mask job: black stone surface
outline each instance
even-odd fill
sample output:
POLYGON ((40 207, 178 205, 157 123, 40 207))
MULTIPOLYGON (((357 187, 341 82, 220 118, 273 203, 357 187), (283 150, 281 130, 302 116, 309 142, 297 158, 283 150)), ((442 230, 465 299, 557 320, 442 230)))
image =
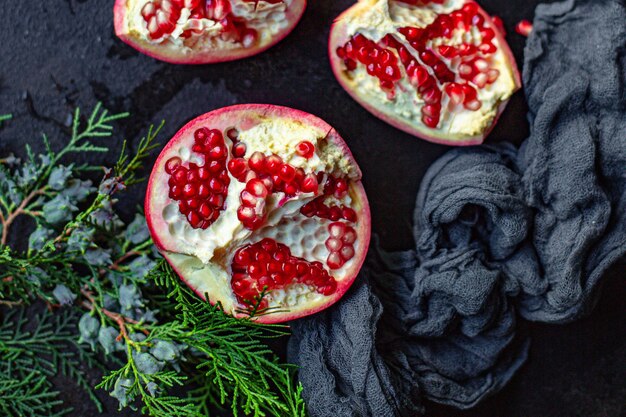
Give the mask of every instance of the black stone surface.
MULTIPOLYGON (((112 111, 130 111, 133 117, 119 124, 121 134, 106 143, 113 151, 100 162, 113 162, 123 136, 135 142, 149 124, 166 119, 163 142, 188 120, 207 111, 230 104, 252 102, 281 104, 301 109, 320 116, 334 126, 346 139, 365 174, 364 183, 370 197, 374 229, 386 249, 406 249, 412 244, 411 221, 414 199, 421 179, 429 164, 448 149, 409 136, 376 119, 349 98, 333 78, 327 59, 326 42, 332 19, 352 4, 352 0, 312 0, 301 23, 283 42, 262 55, 241 61, 207 66, 185 67, 161 63, 138 53, 118 40, 113 34, 112 19, 113 0, 2 0, 0 11, 0 113, 13 113, 14 120, 0 128, 0 156, 12 152, 23 155, 23 144, 30 143, 36 151, 41 148, 40 133, 47 132, 54 147, 65 141, 73 107, 79 106, 86 111, 99 101, 112 111)), ((513 417, 626 416, 626 289, 623 284, 625 264, 621 263, 607 275, 604 294, 593 315, 576 323, 564 326, 523 324, 533 340, 529 361, 508 387, 473 410, 462 412, 430 403, 427 415, 435 417, 513 417)), ((509 32, 508 40, 520 64, 525 39, 513 32, 514 24, 523 18, 532 19, 537 0, 483 0, 482 4, 486 10, 502 17, 509 32)), ((522 93, 517 93, 488 141, 493 142, 506 140, 518 143, 527 136, 526 107, 522 93)), ((97 413, 82 393, 60 378, 58 386, 76 416, 97 413)), ((118 414, 116 403, 103 393, 107 416, 139 415, 129 409, 118 414)), ((123 204, 129 214, 142 202, 143 190, 135 190, 123 204)), ((91 373, 90 378, 96 382, 100 376, 91 373)))

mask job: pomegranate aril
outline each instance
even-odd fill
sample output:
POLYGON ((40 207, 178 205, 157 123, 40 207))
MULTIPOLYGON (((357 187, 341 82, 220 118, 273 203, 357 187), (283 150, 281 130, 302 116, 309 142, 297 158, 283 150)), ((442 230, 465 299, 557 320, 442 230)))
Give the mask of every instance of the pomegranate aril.
POLYGON ((355 250, 354 250, 353 246, 348 245, 344 245, 339 252, 343 260, 346 262, 353 258, 355 254, 355 250))
POLYGON ((342 215, 343 219, 344 219, 351 222, 356 222, 357 220, 357 215, 355 210, 346 207, 342 209, 342 215))
POLYGON ((243 174, 245 173, 247 169, 247 165, 246 161, 242 158, 234 158, 236 159, 231 159, 228 163, 228 169, 232 175, 236 178, 238 178, 243 174))
POLYGON ((285 284, 287 280, 287 277, 284 275, 280 273, 276 272, 277 273, 272 273, 270 276, 273 284, 280 286, 285 284))
POLYGON ((298 191, 299 190, 297 185, 294 183, 288 183, 290 184, 287 184, 283 187, 283 191, 286 195, 291 196, 295 195, 298 191))
POLYGON ((487 82, 490 83, 490 84, 495 82, 498 78, 500 74, 499 70, 495 69, 490 69, 487 73, 487 82))
POLYGON ((340 208, 336 206, 332 206, 331 208, 330 206, 328 217, 331 221, 336 221, 342 218, 342 213, 340 208))
POLYGON ((205 184, 200 184, 200 185, 198 188, 198 197, 203 198, 203 199, 209 197, 210 194, 211 196, 211 191, 209 187, 205 184))
POLYGON ((226 135, 231 141, 235 142, 238 140, 239 132, 235 127, 226 130, 226 135))
POLYGON ((225 188, 224 184, 217 179, 216 178, 212 178, 209 182, 209 188, 215 193, 221 193, 225 191, 224 188, 225 188))
POLYGON ((523 36, 528 37, 532 31, 533 27, 533 23, 527 20, 521 20, 515 27, 515 31, 519 34, 523 36))
POLYGON ((327 259, 327 263, 328 267, 332 270, 341 268, 344 264, 345 263, 344 261, 338 253, 334 252, 329 255, 327 259))
POLYGON ((356 240, 357 236, 355 231, 351 228, 349 228, 344 234, 341 238, 342 242, 346 243, 347 244, 353 244, 356 240))
POLYGON ((439 122, 439 118, 423 115, 422 118, 422 122, 427 126, 432 128, 436 128, 439 122))
POLYGON ((280 172, 282 165, 282 160, 279 156, 275 155, 271 155, 266 158, 266 169, 268 173, 276 175, 280 172))
POLYGON ((479 101, 477 100, 473 100, 466 103, 465 102, 465 106, 468 110, 475 111, 479 110, 482 106, 482 103, 479 101))
POLYGON ((187 174, 187 169, 181 166, 174 173, 172 177, 173 177, 175 182, 178 183, 182 183, 186 180, 187 174))
POLYGON ((280 168, 279 173, 280 178, 284 181, 286 182, 290 182, 295 178, 296 170, 291 165, 287 164, 283 164, 280 168))
POLYGON ((302 141, 300 142, 299 142, 296 148, 296 153, 301 156, 307 159, 313 157, 315 151, 315 147, 311 142, 307 141, 302 141))
POLYGON ((336 223, 331 223, 329 226, 329 232, 331 237, 340 238, 342 237, 345 231, 345 227, 344 223, 338 222, 334 222, 336 223))
POLYGON ((257 179, 253 179, 248 181, 246 185, 246 190, 251 193, 254 197, 264 198, 268 195, 268 191, 265 185, 261 180, 257 179))
POLYGON ((304 193, 315 193, 318 191, 319 185, 316 176, 313 174, 309 174, 305 176, 306 177, 302 180, 301 187, 301 191, 304 193))
POLYGON ((238 157, 236 158, 241 158, 245 156, 246 150, 246 145, 242 143, 238 143, 233 146, 232 151, 233 156, 238 157))
POLYGON ((166 162, 165 169, 166 173, 171 174, 180 166, 181 162, 182 162, 180 158, 176 157, 172 157, 166 162))
POLYGON ((175 200, 179 199, 182 195, 182 189, 176 185, 172 185, 170 189, 169 196, 170 198, 175 200))
POLYGON ((187 218, 192 227, 196 228, 199 227, 202 220, 198 214, 194 211, 190 211, 188 215, 187 214, 187 218))
POLYGON ((199 208, 200 204, 199 200, 194 198, 190 198, 185 201, 186 205, 191 209, 194 210, 199 208))
POLYGON ((184 197, 188 198, 192 197, 196 195, 198 190, 197 189, 193 184, 188 183, 183 186, 183 188, 182 193, 184 197))
POLYGON ((218 194, 213 194, 207 201, 212 207, 217 208, 222 208, 224 204, 224 198, 222 195, 218 194))
POLYGON ((439 117, 441 107, 438 103, 436 104, 429 104, 425 105, 422 109, 422 114, 431 117, 435 118, 439 117))
POLYGON ((234 261, 239 264, 247 264, 250 260, 250 255, 246 248, 241 248, 243 249, 240 249, 236 252, 234 257, 234 261))
POLYGON ((342 246, 342 243, 340 239, 335 238, 331 238, 327 240, 325 244, 328 250, 332 252, 336 252, 340 250, 342 246))
POLYGON ((224 146, 222 145, 217 145, 210 149, 208 153, 208 157, 214 160, 218 160, 223 159, 226 157, 226 150, 224 146))
POLYGON ((248 164, 251 169, 257 172, 264 172, 265 170, 265 161, 266 159, 264 154, 260 152, 256 151, 251 156, 248 161, 248 164))
POLYGON ((211 217, 213 213, 213 208, 208 205, 210 204, 204 203, 199 207, 198 213, 205 219, 207 219, 211 217))

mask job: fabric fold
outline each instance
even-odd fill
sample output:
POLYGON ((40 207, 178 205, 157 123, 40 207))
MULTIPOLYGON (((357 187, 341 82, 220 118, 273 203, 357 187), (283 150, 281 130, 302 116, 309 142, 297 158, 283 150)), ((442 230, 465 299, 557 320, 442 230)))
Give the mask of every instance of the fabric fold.
POLYGON ((529 343, 517 326, 520 320, 560 323, 574 321, 594 308, 604 271, 626 253, 626 23, 626 4, 615 0, 570 0, 537 7, 534 28, 525 51, 524 81, 530 112, 531 136, 518 148, 508 143, 452 150, 433 164, 424 177, 417 197, 414 221, 415 250, 387 254, 374 244, 357 283, 343 300, 325 312, 294 322, 288 357, 301 367, 299 373, 311 417, 344 416, 382 417, 424 415, 423 399, 467 409, 502 388, 526 360, 529 343))

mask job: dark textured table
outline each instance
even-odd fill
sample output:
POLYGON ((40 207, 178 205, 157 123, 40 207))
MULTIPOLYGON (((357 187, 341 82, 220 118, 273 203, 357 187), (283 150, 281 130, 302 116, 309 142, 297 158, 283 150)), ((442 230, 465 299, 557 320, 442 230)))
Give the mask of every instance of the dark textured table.
MULTIPOLYGON (((59 146, 65 139, 73 107, 80 106, 86 111, 99 100, 111 111, 129 111, 133 116, 120 124, 120 134, 106 143, 112 150, 104 162, 113 162, 123 136, 136 141, 149 124, 166 119, 163 142, 188 120, 207 111, 230 104, 252 102, 281 104, 301 109, 320 116, 334 126, 346 139, 365 174, 364 182, 371 199, 374 230, 385 249, 406 249, 412 244, 411 221, 415 195, 425 169, 448 148, 418 140, 377 120, 350 99, 334 80, 327 60, 326 41, 332 19, 351 4, 352 0, 312 0, 302 21, 292 34, 281 43, 262 55, 241 61, 209 66, 185 67, 165 64, 141 55, 117 39, 112 28, 112 0, 3 0, 0 20, 0 113, 12 112, 15 119, 0 129, 0 156, 10 152, 23 153, 23 145, 30 142, 36 150, 41 147, 40 136, 44 130, 51 137, 53 146, 59 146)), ((563 327, 523 323, 533 340, 529 360, 507 388, 473 410, 462 412, 432 404, 428 404, 429 416, 522 417, 577 416, 626 417, 626 289, 622 280, 626 264, 614 266, 605 280, 604 293, 591 317, 563 327)), ((483 0, 482 4, 487 11, 501 16, 510 32, 508 38, 518 62, 522 62, 524 39, 512 31, 515 23, 523 18, 531 19, 538 0, 483 0)), ((526 107, 522 93, 517 93, 488 141, 493 142, 506 140, 518 143, 527 136, 526 107)), ((83 394, 60 380, 58 386, 67 402, 76 409, 72 416, 95 412, 83 394)), ((129 410, 117 414, 115 402, 103 393, 108 416, 137 415, 129 410)), ((140 202, 143 193, 130 194, 125 204, 129 215, 140 202)), ((97 382, 98 374, 89 376, 97 382)))

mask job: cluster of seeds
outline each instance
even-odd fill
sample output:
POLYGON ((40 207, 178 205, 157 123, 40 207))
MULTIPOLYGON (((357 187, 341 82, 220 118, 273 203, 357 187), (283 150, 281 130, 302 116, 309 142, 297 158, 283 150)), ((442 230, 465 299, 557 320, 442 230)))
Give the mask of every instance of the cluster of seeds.
POLYGON ((336 221, 342 219, 352 222, 357 222, 357 216, 354 209, 345 206, 327 205, 325 201, 328 197, 333 196, 338 199, 342 199, 348 193, 348 184, 346 180, 341 178, 335 178, 329 175, 324 186, 323 194, 306 204, 301 208, 300 212, 307 217, 317 217, 336 221))
POLYGON ((390 50, 381 47, 361 34, 357 34, 342 47, 338 47, 336 52, 339 57, 343 59, 348 70, 354 70, 359 62, 366 66, 367 73, 378 78, 381 89, 387 92, 390 99, 393 99, 394 89, 394 83, 402 78, 397 58, 390 50))
MULTIPOLYGON (((241 193, 240 197, 241 205, 238 209, 238 218, 247 229, 256 230, 262 225, 266 215, 265 200, 270 193, 283 192, 286 196, 291 197, 299 193, 316 193, 320 190, 317 176, 312 173, 306 174, 302 168, 297 168, 283 161, 281 157, 275 154, 267 156, 259 151, 254 152, 248 159, 244 159, 246 150, 244 144, 235 142, 233 146, 233 158, 228 163, 228 169, 233 177, 239 181, 246 183, 246 187, 241 193)), ((303 156, 311 153, 311 147, 314 153, 314 146, 309 142, 301 147, 302 141, 296 151, 303 156)), ((235 134, 229 135, 236 142, 235 134)))
MULTIPOLYGON (((220 37, 227 41, 240 42, 246 47, 250 46, 259 38, 256 30, 247 27, 245 22, 233 16, 230 0, 148 0, 140 12, 145 22, 151 39, 156 40, 162 39, 173 32, 184 8, 189 10, 190 14, 186 29, 181 35, 184 39, 194 35, 199 35, 203 33, 203 24, 201 19, 209 19, 218 22, 222 27, 220 37)), ((271 4, 279 3, 283 0, 260 0, 271 4)), ((242 0, 251 3, 257 3, 259 0, 242 0)))
MULTIPOLYGON (((369 74, 379 78, 381 88, 386 92, 389 99, 393 99, 395 92, 395 84, 401 77, 396 58, 396 53, 405 70, 408 80, 416 89, 424 104, 421 110, 423 123, 428 127, 436 128, 441 118, 443 91, 450 97, 450 111, 460 104, 467 110, 475 111, 481 108, 482 103, 477 99, 477 90, 495 82, 500 74, 498 70, 490 67, 489 58, 498 50, 493 42, 496 35, 493 29, 485 26, 485 19, 475 3, 467 3, 460 9, 447 14, 441 14, 429 25, 423 28, 405 27, 397 30, 417 53, 416 57, 396 38, 397 34, 387 34, 378 44, 359 34, 354 35, 344 46, 337 48, 337 56, 344 60, 347 70, 355 70, 358 61, 367 66, 369 74), (449 44, 458 29, 469 34, 474 30, 480 34, 476 43, 464 40, 458 44, 449 44), (432 41, 436 39, 442 40, 436 47, 432 41), (370 71, 370 67, 377 71, 370 71)), ((442 1, 404 0, 406 4, 421 5, 432 3, 442 4, 442 1)))
POLYGON ((333 222, 328 226, 329 236, 325 243, 326 247, 330 252, 326 263, 331 270, 339 269, 348 261, 354 257, 355 251, 354 246, 357 236, 355 230, 351 227, 342 222, 333 222))
POLYGON ((234 255, 231 266, 232 270, 232 278, 231 285, 235 294, 240 302, 247 304, 253 304, 263 291, 269 292, 274 290, 285 289, 291 285, 299 283, 312 287, 318 292, 324 295, 329 295, 334 293, 337 287, 337 283, 320 262, 309 262, 301 258, 292 256, 290 248, 269 238, 265 238, 259 242, 239 249, 234 255))
POLYGON ((175 29, 177 23, 180 18, 182 9, 186 8, 190 10, 193 18, 201 18, 204 14, 204 5, 202 0, 149 0, 141 10, 141 14, 146 23, 150 38, 154 40, 160 39, 169 34, 175 29))
POLYGON ((227 150, 222 133, 218 130, 210 130, 206 128, 200 128, 194 132, 194 144, 191 150, 204 156, 205 162, 202 167, 190 162, 186 168, 179 157, 172 157, 166 162, 165 170, 170 176, 168 181, 170 198, 178 202, 180 212, 187 217, 189 224, 194 228, 206 229, 217 220, 224 206, 230 180, 226 167, 227 150))

